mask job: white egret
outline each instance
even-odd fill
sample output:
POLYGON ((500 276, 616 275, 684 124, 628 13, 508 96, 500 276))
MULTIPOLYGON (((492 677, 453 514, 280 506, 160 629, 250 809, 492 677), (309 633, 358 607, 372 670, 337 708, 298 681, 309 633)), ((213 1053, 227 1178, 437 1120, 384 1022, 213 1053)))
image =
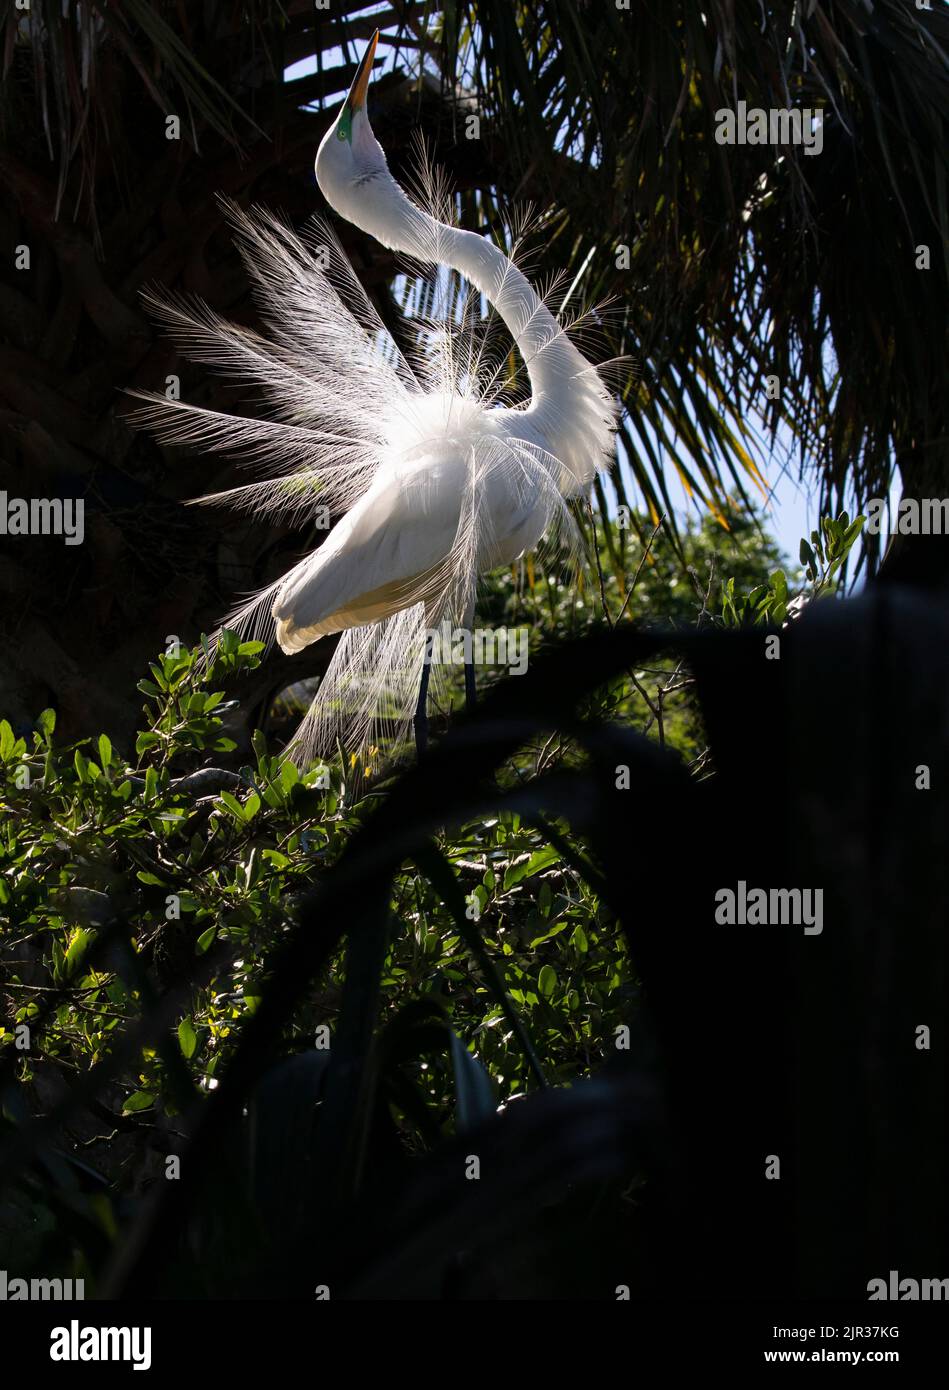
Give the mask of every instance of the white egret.
MULTIPOLYGON (((269 331, 264 336, 225 322, 199 301, 150 297, 152 306, 199 360, 243 374, 263 389, 271 410, 261 418, 236 417, 147 393, 148 407, 137 413, 168 442, 234 453, 265 475, 262 480, 217 495, 253 512, 312 517, 318 504, 344 513, 324 542, 275 582, 231 614, 227 625, 272 638, 289 654, 333 633, 342 635, 292 749, 300 760, 333 749, 338 738, 363 748, 380 730, 404 737, 415 714, 416 739, 424 743, 427 683, 426 633, 446 623, 471 628, 478 574, 514 561, 552 532, 573 534, 567 500, 582 494, 611 459, 616 406, 601 377, 512 260, 488 239, 450 224, 451 201, 431 174, 411 200, 393 178, 365 110, 378 31, 370 43, 345 101, 319 148, 314 170, 329 207, 393 251, 460 273, 492 306, 511 334, 526 366, 532 394, 526 404, 505 405, 503 361, 491 358, 490 337, 471 328, 471 304, 423 328, 419 350, 407 359, 387 334, 328 225, 316 220, 301 234, 262 209, 227 207, 269 331)), ((473 674, 466 669, 466 695, 473 699, 473 674)))

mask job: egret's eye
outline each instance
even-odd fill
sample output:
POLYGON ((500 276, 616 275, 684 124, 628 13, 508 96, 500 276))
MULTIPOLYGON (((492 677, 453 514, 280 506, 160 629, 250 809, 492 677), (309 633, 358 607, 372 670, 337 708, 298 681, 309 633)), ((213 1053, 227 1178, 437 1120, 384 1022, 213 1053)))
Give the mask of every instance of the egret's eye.
POLYGON ((338 124, 337 131, 337 139, 351 141, 352 137, 352 112, 346 107, 341 114, 338 124))

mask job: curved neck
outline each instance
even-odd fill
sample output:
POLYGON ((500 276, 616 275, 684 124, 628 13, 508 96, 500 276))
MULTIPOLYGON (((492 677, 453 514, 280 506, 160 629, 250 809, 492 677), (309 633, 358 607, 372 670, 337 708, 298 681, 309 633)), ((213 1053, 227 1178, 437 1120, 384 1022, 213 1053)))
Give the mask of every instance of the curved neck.
POLYGON ((526 364, 532 393, 529 408, 518 413, 520 421, 529 416, 544 465, 553 472, 564 496, 584 490, 598 470, 610 466, 617 408, 596 370, 574 346, 529 282, 496 245, 472 233, 444 224, 410 201, 389 172, 381 149, 376 142, 374 160, 358 178, 347 178, 323 190, 338 213, 388 247, 424 261, 444 264, 459 272, 494 306, 510 332, 526 364))
POLYGON ((437 224, 442 254, 438 258, 464 276, 494 307, 509 331, 526 366, 531 388, 531 405, 539 409, 568 375, 583 367, 573 359, 576 351, 547 307, 527 279, 497 245, 471 232, 437 224))
POLYGON ((476 234, 444 224, 411 202, 387 170, 384 193, 377 178, 369 184, 375 195, 369 207, 352 199, 342 214, 389 248, 419 259, 443 264, 459 272, 493 305, 510 332, 526 366, 532 393, 531 407, 539 410, 545 402, 553 400, 569 378, 590 369, 522 272, 518 270, 498 246, 476 234))

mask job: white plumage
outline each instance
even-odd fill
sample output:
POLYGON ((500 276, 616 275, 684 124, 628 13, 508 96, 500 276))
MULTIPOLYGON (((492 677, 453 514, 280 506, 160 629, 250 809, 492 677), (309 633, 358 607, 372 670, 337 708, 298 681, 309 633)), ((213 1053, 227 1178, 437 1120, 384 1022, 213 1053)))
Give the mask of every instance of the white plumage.
POLYGON ((267 408, 259 419, 230 416, 150 394, 139 417, 170 443, 235 453, 264 477, 203 501, 226 499, 255 513, 275 512, 304 519, 322 505, 344 513, 323 543, 279 580, 231 614, 226 625, 273 637, 288 654, 332 633, 343 634, 292 749, 300 761, 331 750, 339 739, 358 748, 386 733, 399 737, 408 732, 423 664, 426 631, 444 622, 470 627, 478 574, 515 560, 553 531, 572 537, 574 524, 565 500, 579 495, 611 460, 616 407, 602 380, 515 264, 494 243, 451 225, 450 201, 434 175, 424 170, 419 198, 412 202, 393 179, 364 110, 375 42, 373 38, 345 103, 316 154, 316 178, 331 208, 385 245, 424 263, 456 270, 490 303, 509 331, 525 362, 531 386, 529 403, 512 407, 503 403, 504 362, 492 329, 473 323, 477 298, 420 324, 420 345, 410 362, 399 352, 361 287, 330 227, 316 219, 301 235, 264 209, 227 207, 263 311, 266 337, 227 323, 198 301, 150 296, 151 304, 197 360, 245 376, 261 390, 267 408))

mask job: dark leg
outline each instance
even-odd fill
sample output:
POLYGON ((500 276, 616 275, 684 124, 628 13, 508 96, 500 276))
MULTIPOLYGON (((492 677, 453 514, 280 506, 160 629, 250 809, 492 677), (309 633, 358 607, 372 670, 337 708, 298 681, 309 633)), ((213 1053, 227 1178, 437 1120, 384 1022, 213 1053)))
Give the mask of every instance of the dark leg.
POLYGON ((476 701, 475 673, 473 662, 466 662, 464 667, 465 685, 465 699, 466 709, 470 711, 475 707, 476 701))
POLYGON ((431 669, 429 661, 424 662, 416 712, 413 720, 417 753, 419 757, 426 751, 428 740, 428 725, 426 709, 427 703, 427 694, 431 669))

